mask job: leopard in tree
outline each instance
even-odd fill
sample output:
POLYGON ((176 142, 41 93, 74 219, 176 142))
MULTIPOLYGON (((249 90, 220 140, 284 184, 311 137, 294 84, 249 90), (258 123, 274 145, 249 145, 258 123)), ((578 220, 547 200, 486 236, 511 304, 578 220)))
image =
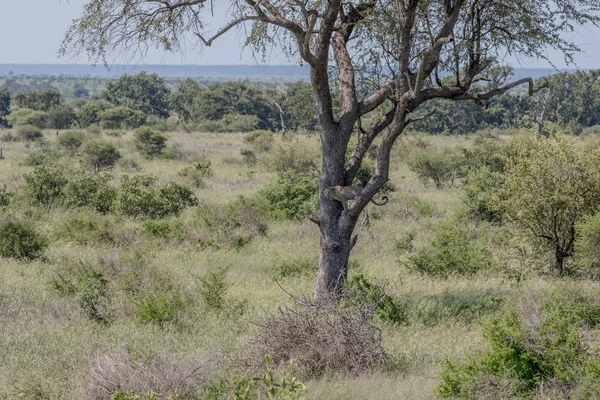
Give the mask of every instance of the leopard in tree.
MULTIPOLYGON (((345 212, 348 208, 348 202, 355 199, 360 196, 363 188, 356 186, 336 186, 324 188, 324 194, 327 198, 335 200, 341 202, 345 212)), ((388 203, 389 200, 387 196, 383 196, 381 204, 372 199, 369 200, 374 204, 378 206, 383 206, 388 203)), ((363 211, 365 212, 365 218, 363 222, 365 225, 369 225, 369 216, 366 207, 363 211)))

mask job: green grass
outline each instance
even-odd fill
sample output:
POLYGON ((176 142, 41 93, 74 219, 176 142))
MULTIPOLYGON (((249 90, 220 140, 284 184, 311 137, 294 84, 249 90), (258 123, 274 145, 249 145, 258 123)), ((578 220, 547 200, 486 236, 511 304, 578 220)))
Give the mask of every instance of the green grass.
MULTIPOLYGON (((281 278, 278 267, 287 262, 318 259, 319 228, 309 221, 270 221, 268 231, 240 248, 204 248, 189 241, 169 241, 143 233, 142 221, 118 217, 119 234, 128 236, 117 244, 93 243, 82 245, 56 234, 66 215, 75 211, 56 208, 48 212, 35 210, 37 228, 52 240, 42 260, 28 262, 0 258, 0 398, 18 398, 82 399, 87 398, 94 375, 93 364, 103 355, 125 352, 145 366, 161 354, 216 360, 232 360, 244 353, 257 321, 277 311, 279 307, 292 304, 292 300, 280 287, 295 295, 311 295, 314 283, 314 273, 299 273, 281 278), (113 321, 103 325, 88 319, 78 304, 77 295, 62 295, 49 283, 58 276, 77 278, 78 264, 102 269, 108 278, 113 321), (166 287, 167 283, 184 304, 173 320, 158 324, 140 322, 135 300, 166 287), (201 279, 219 270, 226 270, 225 310, 214 311, 202 303, 201 279)), ((426 244, 434 225, 461 212, 461 186, 442 189, 423 185, 403 161, 410 146, 404 138, 399 142, 393 160, 391 182, 399 189, 391 194, 388 206, 372 208, 371 227, 358 226, 359 241, 351 255, 357 270, 371 280, 384 281, 390 295, 403 299, 408 308, 408 324, 396 326, 381 325, 384 345, 398 365, 395 369, 358 376, 335 374, 304 382, 309 388, 306 399, 430 399, 445 357, 460 359, 483 345, 479 322, 497 312, 494 301, 508 302, 526 292, 534 295, 560 284, 558 280, 531 275, 519 283, 501 272, 487 271, 469 278, 432 279, 400 268, 397 241, 410 233, 414 235, 413 246, 418 249, 426 244), (415 199, 431 204, 432 211, 421 215, 422 207, 415 207, 415 199)), ((160 186, 171 181, 186 184, 176 172, 193 163, 210 161, 213 174, 205 179, 206 186, 193 191, 203 204, 223 205, 241 196, 251 196, 277 178, 270 159, 279 145, 287 145, 278 137, 270 153, 258 153, 257 165, 245 165, 239 150, 246 147, 241 134, 167 133, 168 145, 176 145, 182 153, 182 160, 142 159, 133 145, 132 132, 120 137, 101 136, 118 147, 124 158, 136 160, 141 166, 141 173, 158 176, 160 186)), ((6 159, 0 161, 0 184, 15 192, 24 184, 23 175, 32 169, 23 165, 28 153, 39 149, 39 143, 28 147, 21 142, 0 143, 6 159)), ((472 146, 472 140, 462 137, 428 137, 438 147, 472 146)), ((493 253, 502 266, 518 268, 519 260, 506 256, 506 249, 496 248, 493 253)), ((317 137, 300 137, 303 146, 318 155, 317 137)), ((205 368, 208 377, 224 373, 219 365, 205 368)), ((112 170, 116 184, 126 172, 117 166, 112 170)), ((46 146, 55 146, 55 132, 46 132, 46 146)), ((62 158, 70 167, 78 164, 78 156, 62 158)), ((597 282, 585 281, 580 284, 590 290, 600 287, 597 282)), ((12 212, 23 213, 28 206, 19 203, 12 212)), ((181 218, 185 220, 194 211, 186 211, 181 218)))

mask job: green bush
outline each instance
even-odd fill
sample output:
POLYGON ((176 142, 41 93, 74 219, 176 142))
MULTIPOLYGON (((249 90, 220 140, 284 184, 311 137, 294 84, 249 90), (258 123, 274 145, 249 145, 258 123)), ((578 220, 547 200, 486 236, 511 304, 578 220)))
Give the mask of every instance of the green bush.
POLYGON ((69 105, 65 103, 53 106, 48 110, 48 128, 60 130, 61 129, 70 129, 76 120, 76 115, 74 109, 69 105))
POLYGON ((79 149, 83 143, 86 136, 84 132, 80 131, 68 131, 59 135, 57 139, 58 146, 69 152, 73 153, 79 149))
POLYGON ((198 201, 191 190, 188 188, 171 182, 162 188, 156 188, 156 177, 138 175, 133 177, 124 176, 122 180, 121 185, 117 192, 115 203, 115 209, 123 214, 131 216, 139 216, 149 218, 161 218, 166 216, 180 213, 185 208, 197 205, 198 201))
POLYGON ((24 175, 25 183, 25 193, 30 199, 48 209, 56 205, 61 199, 63 189, 68 182, 63 169, 52 166, 39 166, 28 174, 24 175))
POLYGON ((219 120, 220 128, 219 132, 250 132, 257 129, 259 127, 260 121, 259 117, 255 115, 227 114, 219 120))
POLYGON ((465 362, 446 361, 441 377, 441 382, 436 391, 440 397, 458 399, 487 398, 536 398, 539 393, 561 393, 561 398, 593 399, 597 394, 598 360, 589 340, 586 330, 596 328, 600 320, 600 306, 596 296, 588 296, 578 289, 562 288, 544 296, 543 300, 532 301, 523 298, 521 306, 506 311, 502 316, 492 319, 484 325, 484 337, 488 343, 487 349, 473 355, 465 362))
POLYGON ((40 128, 32 125, 21 125, 17 127, 17 131, 18 135, 26 141, 31 142, 43 138, 43 134, 40 128))
POLYGON ((274 136, 272 132, 268 131, 260 130, 256 130, 258 131, 253 131, 244 137, 244 141, 250 144, 255 151, 260 152, 268 152, 272 147, 274 140, 274 136))
POLYGON ((135 134, 135 145, 138 151, 147 158, 153 158, 159 156, 165 148, 167 139, 165 136, 146 127, 143 127, 136 130, 135 134))
POLYGON ((293 277, 308 276, 316 274, 318 268, 318 264, 313 261, 315 260, 299 259, 278 264, 275 268, 275 276, 282 278, 293 277))
POLYGON ((111 294, 109 288, 109 282, 101 271, 90 268, 85 270, 86 277, 77 296, 77 301, 86 316, 91 320, 100 324, 107 324, 111 322, 113 318, 111 307, 111 294))
POLYGON ((456 180, 465 178, 467 170, 467 164, 464 152, 460 149, 446 149, 442 151, 431 149, 424 149, 413 152, 408 159, 409 170, 413 171, 425 184, 431 179, 439 190, 447 184, 453 185, 456 180))
POLYGON ((210 272, 204 277, 200 279, 200 294, 207 308, 217 310, 222 308, 225 304, 225 297, 228 286, 225 281, 227 270, 225 269, 220 269, 214 272, 210 272))
POLYGON ((10 203, 14 195, 12 192, 8 191, 6 185, 4 184, 0 190, 0 208, 4 208, 8 206, 10 203))
POLYGON ((183 310, 185 303, 180 294, 173 288, 165 289, 153 293, 142 295, 136 305, 138 321, 145 324, 151 323, 159 326, 163 326, 168 323, 175 322, 180 312, 183 310))
POLYGON ((596 213, 577 224, 576 229, 578 233, 576 237, 574 248, 574 258, 575 264, 579 267, 586 273, 593 276, 600 276, 600 213, 596 213))
POLYGON ((172 239, 183 240, 186 234, 186 228, 180 220, 164 219, 159 220, 147 220, 142 223, 142 228, 144 232, 154 237, 168 240, 172 239))
POLYGON ((447 221, 438 225, 434 230, 434 237, 429 240, 429 246, 408 257, 406 265, 410 270, 416 271, 430 276, 447 277, 453 274, 466 275, 473 275, 482 269, 489 268, 492 263, 491 254, 485 247, 469 240, 469 229, 453 221, 447 221))
POLYGON ((183 158, 183 154, 179 147, 175 145, 171 146, 169 146, 165 147, 161 154, 161 158, 168 160, 179 160, 183 158))
POLYGON ((37 111, 26 108, 21 108, 12 112, 7 118, 10 125, 17 127, 27 125, 31 125, 36 127, 40 129, 44 129, 48 127, 49 120, 49 116, 47 112, 41 111, 37 111))
POLYGON ((10 218, 6 219, 3 218, 0 222, 0 256, 9 258, 24 259, 35 259, 41 256, 48 243, 45 237, 39 234, 31 224, 10 218))
POLYGON ((318 179, 309 174, 292 170, 279 173, 277 180, 269 185, 259 193, 267 199, 269 205, 267 210, 269 215, 274 218, 300 219, 306 215, 314 214, 318 207, 318 179))
POLYGON ((35 167, 42 166, 51 166, 55 165, 57 161, 61 158, 61 153, 54 149, 48 147, 44 147, 39 150, 28 153, 23 165, 35 167))
POLYGON ((86 128, 92 125, 97 125, 100 121, 100 114, 107 109, 111 108, 111 104, 106 101, 102 100, 89 102, 83 105, 79 111, 77 116, 78 118, 79 124, 82 128, 86 128))
POLYGON ((69 178, 67 183, 63 189, 63 204, 67 207, 89 207, 101 213, 107 213, 111 210, 116 194, 116 189, 110 186, 109 182, 112 176, 104 174, 94 174, 84 171, 75 171, 69 178))
POLYGON ((199 162, 191 166, 189 166, 179 171, 178 170, 178 175, 182 177, 189 181, 193 187, 200 188, 205 186, 204 179, 209 177, 213 175, 210 161, 208 162, 199 162))
POLYGON ((131 109, 131 108, 124 106, 118 106, 98 112, 97 116, 103 129, 112 130, 130 128, 137 128, 145 124, 146 118, 146 114, 140 111, 131 109))
POLYGON ((126 235, 125 230, 113 217, 101 215, 87 210, 70 212, 62 218, 60 222, 54 226, 53 236, 58 240, 66 242, 72 242, 84 245, 92 245, 97 244, 115 246, 129 244, 131 238, 126 235))
POLYGON ((121 154, 113 144, 103 140, 95 140, 86 143, 83 147, 82 151, 83 161, 84 165, 96 172, 98 172, 104 169, 112 167, 121 158, 121 154))
POLYGON ((361 307, 367 304, 376 309, 375 314, 382 322, 394 325, 399 325, 407 323, 408 319, 407 306, 400 300, 385 293, 384 288, 372 283, 363 274, 358 274, 348 280, 345 287, 344 304, 352 306, 357 306, 361 307))

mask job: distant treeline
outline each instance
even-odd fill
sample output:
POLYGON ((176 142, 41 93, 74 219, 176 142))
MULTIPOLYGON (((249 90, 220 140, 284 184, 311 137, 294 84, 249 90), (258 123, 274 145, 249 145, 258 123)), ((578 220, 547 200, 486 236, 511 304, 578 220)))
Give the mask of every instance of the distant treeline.
MULTIPOLYGON (((311 86, 306 83, 199 82, 195 80, 166 80, 155 74, 140 73, 132 76, 123 76, 113 81, 100 78, 38 77, 0 78, 0 123, 10 126, 33 125, 42 128, 65 129, 95 125, 105 129, 124 129, 135 128, 145 124, 164 124, 167 118, 189 130, 195 129, 215 132, 265 130, 316 130, 316 113, 311 86)), ((414 112, 418 115, 433 115, 411 125, 411 129, 433 134, 467 134, 490 129, 514 129, 536 127, 541 133, 549 124, 556 124, 577 134, 590 127, 600 124, 600 69, 587 72, 561 73, 538 79, 535 86, 540 89, 531 97, 521 93, 509 93, 491 100, 486 110, 473 102, 431 101, 414 112)), ((484 85, 479 90, 488 90, 484 85)), ((368 124, 368 117, 362 124, 368 124)))

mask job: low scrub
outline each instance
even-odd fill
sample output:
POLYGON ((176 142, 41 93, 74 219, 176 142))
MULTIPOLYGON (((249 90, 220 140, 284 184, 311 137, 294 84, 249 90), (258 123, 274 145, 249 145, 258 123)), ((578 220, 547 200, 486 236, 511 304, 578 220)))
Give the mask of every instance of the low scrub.
POLYGON ((163 135, 147 127, 143 127, 136 130, 135 135, 135 141, 134 141, 136 149, 145 157, 150 159, 151 158, 158 157, 165 150, 167 138, 163 135))
POLYGON ((443 151, 429 149, 417 150, 409 156, 408 163, 409 168, 426 184, 430 179, 435 184, 436 188, 440 189, 447 185, 452 186, 456 181, 465 177, 467 170, 467 161, 463 152, 461 149, 447 149, 443 151))
POLYGON ((6 219, 3 218, 0 222, 0 256, 4 257, 20 259, 27 259, 32 260, 40 257, 45 249, 48 245, 47 239, 39 233, 30 223, 10 218, 6 219))
POLYGON ((277 179, 260 192, 268 202, 268 213, 272 218, 299 219, 317 212, 318 206, 318 187, 319 183, 317 178, 308 173, 299 172, 295 170, 280 172, 277 179))
POLYGON ((95 140, 86 143, 82 148, 83 164, 95 172, 97 172, 114 166, 121 157, 120 153, 113 144, 103 140, 95 140))
POLYGON ((600 305, 596 297, 584 294, 581 290, 566 287, 546 295, 541 299, 523 298, 517 306, 506 311, 503 315, 484 324, 484 336, 488 344, 486 349, 469 357, 466 362, 446 361, 437 390, 438 397, 457 399, 490 398, 536 398, 539 394, 543 398, 565 398, 596 399, 600 389, 598 378, 600 371, 600 362, 597 357, 598 345, 593 338, 597 335, 600 318, 600 305))

